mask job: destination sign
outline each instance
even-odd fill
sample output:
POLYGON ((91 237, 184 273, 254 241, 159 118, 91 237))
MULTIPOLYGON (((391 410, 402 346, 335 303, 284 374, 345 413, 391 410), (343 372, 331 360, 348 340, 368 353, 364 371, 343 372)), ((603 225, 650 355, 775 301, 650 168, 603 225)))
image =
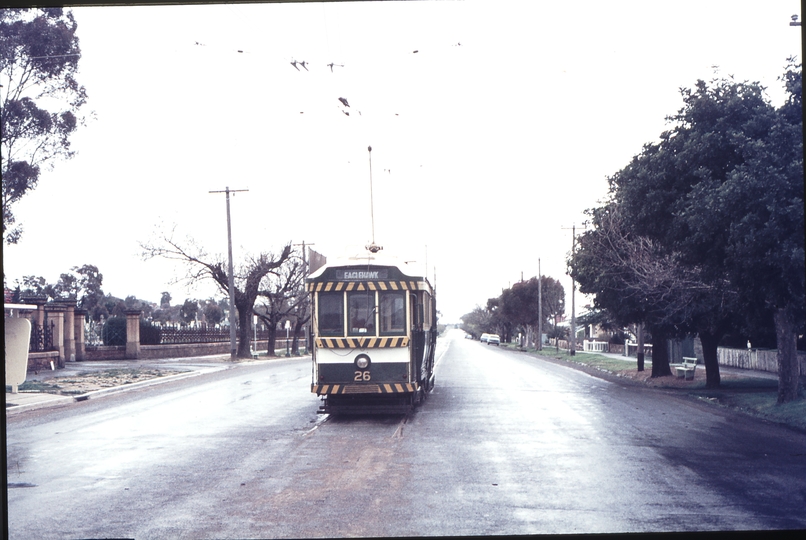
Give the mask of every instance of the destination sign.
POLYGON ((343 281, 364 281, 383 280, 388 279, 388 269, 374 270, 351 270, 336 270, 336 279, 343 281))

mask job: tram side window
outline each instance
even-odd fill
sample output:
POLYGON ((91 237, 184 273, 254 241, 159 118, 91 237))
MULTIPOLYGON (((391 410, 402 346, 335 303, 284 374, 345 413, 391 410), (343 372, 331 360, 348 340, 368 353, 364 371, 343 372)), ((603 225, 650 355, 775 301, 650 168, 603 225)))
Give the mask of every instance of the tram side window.
POLYGON ((373 293, 361 292, 348 294, 348 325, 349 335, 360 335, 375 336, 375 328, 374 324, 375 310, 375 297, 373 293))
POLYGON ((399 334, 405 334, 405 329, 406 318, 405 309, 405 293, 392 292, 380 293, 380 332, 382 335, 399 334))
POLYGON ((340 293, 320 293, 318 310, 319 316, 318 325, 319 323, 319 335, 326 336, 342 336, 344 331, 343 322, 343 295, 340 293))

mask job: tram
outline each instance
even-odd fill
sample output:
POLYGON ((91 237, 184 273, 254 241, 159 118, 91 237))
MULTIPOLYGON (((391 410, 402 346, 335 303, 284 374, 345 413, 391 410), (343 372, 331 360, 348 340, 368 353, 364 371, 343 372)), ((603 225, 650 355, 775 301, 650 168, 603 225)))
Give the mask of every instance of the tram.
POLYGON ((306 279, 307 287, 312 297, 312 378, 311 391, 323 399, 318 413, 404 413, 423 402, 434 386, 433 364, 437 333, 435 290, 425 277, 408 274, 405 264, 400 264, 375 252, 323 266, 306 279))

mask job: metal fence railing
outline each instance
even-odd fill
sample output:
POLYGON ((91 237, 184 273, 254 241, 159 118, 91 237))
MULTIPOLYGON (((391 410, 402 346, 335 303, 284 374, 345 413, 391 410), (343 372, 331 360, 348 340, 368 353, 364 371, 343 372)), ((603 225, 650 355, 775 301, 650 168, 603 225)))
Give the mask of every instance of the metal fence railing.
POLYGON ((53 343, 53 336, 55 324, 52 320, 49 325, 47 320, 41 325, 32 320, 29 347, 29 352, 40 352, 54 350, 53 343))

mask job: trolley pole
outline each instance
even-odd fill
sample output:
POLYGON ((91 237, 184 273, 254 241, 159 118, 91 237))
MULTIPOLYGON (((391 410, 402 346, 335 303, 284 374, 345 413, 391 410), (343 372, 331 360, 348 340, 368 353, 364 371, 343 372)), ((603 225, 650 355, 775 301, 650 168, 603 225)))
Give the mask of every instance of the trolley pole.
POLYGON ((224 191, 211 191, 208 193, 226 193, 226 199, 227 230, 228 242, 228 285, 229 307, 230 338, 231 352, 231 360, 237 360, 236 330, 234 296, 235 287, 234 280, 232 246, 231 227, 230 200, 230 193, 240 192, 244 192, 249 190, 231 190, 227 186, 224 191))

